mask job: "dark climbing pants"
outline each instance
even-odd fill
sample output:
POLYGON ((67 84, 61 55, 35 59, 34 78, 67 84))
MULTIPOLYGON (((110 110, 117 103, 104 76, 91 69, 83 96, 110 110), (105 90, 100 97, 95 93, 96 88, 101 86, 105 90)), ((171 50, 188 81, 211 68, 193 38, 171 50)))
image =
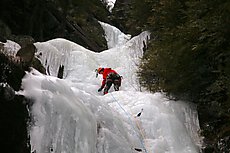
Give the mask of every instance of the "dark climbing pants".
POLYGON ((121 86, 121 76, 119 74, 112 73, 108 74, 108 75, 106 79, 106 85, 104 89, 104 94, 107 94, 109 90, 113 83, 114 85, 114 90, 117 91, 118 91, 120 86, 121 86))

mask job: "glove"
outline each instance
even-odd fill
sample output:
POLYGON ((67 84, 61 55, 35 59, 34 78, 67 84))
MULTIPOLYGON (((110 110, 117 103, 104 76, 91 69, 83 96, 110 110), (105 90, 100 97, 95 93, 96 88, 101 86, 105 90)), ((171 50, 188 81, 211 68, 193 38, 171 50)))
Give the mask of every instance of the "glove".
POLYGON ((98 92, 101 92, 102 90, 102 88, 100 88, 99 87, 98 92))

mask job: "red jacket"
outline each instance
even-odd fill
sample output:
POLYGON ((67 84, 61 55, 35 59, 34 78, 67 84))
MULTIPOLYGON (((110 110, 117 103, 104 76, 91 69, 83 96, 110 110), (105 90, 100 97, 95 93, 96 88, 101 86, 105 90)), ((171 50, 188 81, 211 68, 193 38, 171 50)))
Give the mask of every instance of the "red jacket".
POLYGON ((103 79, 101 87, 104 88, 104 87, 106 83, 106 79, 109 73, 113 73, 118 74, 115 70, 113 70, 110 68, 104 68, 103 74, 101 75, 103 75, 103 79))

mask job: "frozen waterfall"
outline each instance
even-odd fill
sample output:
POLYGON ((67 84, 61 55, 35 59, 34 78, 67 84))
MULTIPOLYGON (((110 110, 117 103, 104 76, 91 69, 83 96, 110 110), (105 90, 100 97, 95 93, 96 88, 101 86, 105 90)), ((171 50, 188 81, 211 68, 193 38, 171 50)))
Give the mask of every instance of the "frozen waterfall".
POLYGON ((38 50, 37 54, 46 69, 50 75, 43 75, 34 69, 23 78, 21 95, 22 94, 35 100, 31 110, 33 120, 33 124, 30 128, 30 134, 32 151, 38 153, 134 153, 139 151, 149 153, 199 153, 201 140, 198 134, 199 128, 198 118, 195 106, 189 104, 181 101, 173 101, 166 98, 163 94, 159 93, 152 94, 146 91, 140 92, 136 73, 140 59, 143 54, 143 48, 150 36, 149 32, 144 32, 132 38, 130 35, 125 35, 116 28, 105 23, 100 22, 106 33, 106 37, 110 49, 104 51, 100 53, 96 53, 70 41, 60 38, 55 39, 45 42, 40 42, 34 43, 38 50), (114 69, 123 76, 122 85, 120 91, 115 91, 111 88, 107 96, 97 92, 102 80, 101 76, 95 78, 95 68, 102 67, 110 67, 114 69), (64 78, 60 79, 56 77, 61 64, 64 68, 64 78), (136 115, 141 112, 140 117, 136 115))

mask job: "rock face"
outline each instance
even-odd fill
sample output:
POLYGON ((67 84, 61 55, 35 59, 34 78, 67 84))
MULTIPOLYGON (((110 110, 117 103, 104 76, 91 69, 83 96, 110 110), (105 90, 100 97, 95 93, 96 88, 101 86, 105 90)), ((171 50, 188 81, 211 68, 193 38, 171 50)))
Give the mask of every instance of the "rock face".
POLYGON ((1 152, 6 153, 16 152, 19 153, 29 153, 30 151, 29 139, 27 129, 29 121, 29 114, 27 108, 28 101, 22 96, 16 95, 15 92, 19 90, 21 85, 21 80, 25 73, 21 66, 13 60, 10 59, 6 56, 0 52, 0 109, 0 123, 1 121, 0 130, 1 135, 0 140, 1 148, 1 152))
POLYGON ((91 0, 93 1, 86 0, 83 2, 77 2, 57 0, 58 1, 46 0, 1 0, 0 3, 0 36, 4 39, 9 39, 19 43, 15 37, 23 35, 31 36, 36 41, 44 41, 59 37, 68 39, 94 51, 101 51, 107 49, 106 42, 103 36, 103 30, 97 20, 100 20, 105 22, 108 14, 109 13, 101 2, 97 0, 91 0))
MULTIPOLYGON (((0 85, 1 90, 0 93, 1 98, 0 103, 0 110, 1 116, 0 114, 1 128, 0 127, 1 135, 0 139, 1 147, 1 152, 4 153, 10 153, 14 152, 21 153, 30 153, 30 148, 29 139, 27 131, 27 122, 29 121, 29 117, 26 105, 24 102, 27 101, 21 96, 17 95, 13 97, 9 97, 5 95, 9 93, 8 89, 6 89, 0 85), (4 93, 5 97, 1 95, 4 93)), ((13 90, 9 92, 13 92, 15 90, 13 90)))
POLYGON ((1 121, 0 127, 0 131, 1 135, 0 140, 1 148, 1 152, 6 153, 16 152, 19 153, 30 153, 30 142, 28 133, 28 129, 31 123, 30 120, 29 113, 28 109, 32 103, 30 100, 21 95, 15 93, 20 90, 22 78, 24 77, 25 71, 29 71, 32 66, 41 72, 46 73, 44 68, 39 61, 35 58, 35 54, 36 48, 30 41, 25 42, 21 44, 21 48, 16 52, 12 53, 11 48, 6 47, 4 43, 0 43, 0 123, 1 121))

